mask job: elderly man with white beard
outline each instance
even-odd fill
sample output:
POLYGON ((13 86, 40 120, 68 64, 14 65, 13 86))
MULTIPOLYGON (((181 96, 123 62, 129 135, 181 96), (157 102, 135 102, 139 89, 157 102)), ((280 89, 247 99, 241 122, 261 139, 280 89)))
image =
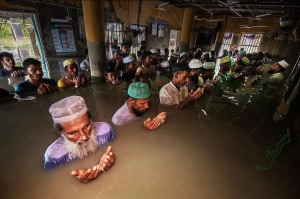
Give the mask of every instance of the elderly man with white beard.
MULTIPOLYGON (((70 96, 59 101, 51 105, 49 111, 54 122, 54 128, 60 133, 60 137, 48 147, 44 156, 44 167, 47 169, 51 169, 62 164, 65 164, 75 159, 83 159, 91 153, 94 153, 98 147, 103 145, 113 140, 116 134, 115 132, 109 124, 104 122, 92 122, 87 107, 83 98, 79 96, 70 96)), ((88 169, 82 169, 74 170, 70 173, 77 178, 80 182, 87 183, 97 178, 100 173, 108 170, 113 164, 115 160, 115 155, 111 150, 111 146, 109 146, 96 165, 88 169)))

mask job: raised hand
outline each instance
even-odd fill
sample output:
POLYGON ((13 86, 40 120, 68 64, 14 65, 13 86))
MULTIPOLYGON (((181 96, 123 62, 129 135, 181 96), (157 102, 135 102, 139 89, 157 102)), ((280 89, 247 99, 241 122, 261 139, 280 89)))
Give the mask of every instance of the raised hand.
POLYGON ((43 82, 38 88, 37 91, 38 94, 46 94, 48 92, 47 88, 43 82))
POLYGON ((155 118, 151 120, 150 118, 146 119, 143 123, 143 127, 148 130, 152 130, 156 129, 160 126, 161 122, 155 117, 155 118))
POLYGON ((106 171, 112 166, 115 161, 116 156, 115 155, 112 151, 112 147, 110 146, 109 146, 106 151, 101 157, 99 163, 101 171, 106 171))
POLYGON ((74 77, 73 80, 75 84, 75 86, 76 88, 81 86, 81 76, 77 75, 79 76, 74 77))

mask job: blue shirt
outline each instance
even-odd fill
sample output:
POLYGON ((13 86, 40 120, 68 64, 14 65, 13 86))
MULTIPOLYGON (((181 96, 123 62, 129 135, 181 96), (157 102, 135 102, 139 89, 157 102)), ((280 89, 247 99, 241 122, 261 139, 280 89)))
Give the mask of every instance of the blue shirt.
MULTIPOLYGON (((68 162, 73 160, 77 158, 73 157, 69 152, 68 153, 64 147, 64 138, 60 137, 48 147, 45 154, 44 155, 44 168, 49 169, 55 168, 57 166, 68 163, 68 162)), ((116 134, 115 132, 109 124, 104 122, 93 122, 93 125, 95 129, 97 137, 98 142, 98 146, 104 145, 105 144, 111 141, 113 141, 116 134)))
POLYGON ((11 73, 14 71, 23 70, 23 68, 21 67, 16 67, 12 70, 7 70, 6 68, 0 69, 0 76, 11 76, 11 73))
MULTIPOLYGON (((15 92, 18 94, 23 94, 25 93, 37 91, 37 90, 39 86, 35 85, 30 83, 29 80, 27 80, 19 84, 15 87, 15 92)), ((56 80, 51 79, 47 79, 43 78, 42 81, 42 83, 48 84, 54 87, 58 86, 56 85, 58 84, 54 81, 56 80)))

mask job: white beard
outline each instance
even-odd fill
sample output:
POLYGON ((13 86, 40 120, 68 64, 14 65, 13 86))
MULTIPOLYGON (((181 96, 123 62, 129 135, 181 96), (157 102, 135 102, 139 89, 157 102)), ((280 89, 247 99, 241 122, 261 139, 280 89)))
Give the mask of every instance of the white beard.
POLYGON ((80 145, 79 145, 77 141, 76 143, 72 142, 66 138, 64 134, 61 134, 64 140, 64 147, 67 151, 69 153, 74 157, 77 158, 82 159, 88 155, 89 153, 93 153, 97 150, 98 146, 98 142, 96 133, 94 127, 92 127, 91 132, 91 134, 88 141, 87 142, 80 145))

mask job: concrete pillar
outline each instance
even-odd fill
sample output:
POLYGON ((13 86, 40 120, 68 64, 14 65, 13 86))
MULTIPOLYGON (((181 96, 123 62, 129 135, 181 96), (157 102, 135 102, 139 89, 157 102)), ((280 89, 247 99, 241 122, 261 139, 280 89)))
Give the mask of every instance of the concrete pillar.
POLYGON ((217 57, 219 55, 219 51, 221 48, 221 47, 223 40, 227 25, 227 21, 229 20, 224 20, 220 23, 222 23, 221 29, 218 31, 215 42, 214 46, 214 50, 215 50, 217 54, 216 53, 217 57))
POLYGON ((179 49, 180 53, 183 52, 188 52, 190 40, 193 28, 194 22, 194 20, 195 8, 185 8, 184 12, 184 16, 183 20, 181 33, 180 40, 180 44, 179 49))
POLYGON ((106 60, 105 37, 105 25, 103 7, 103 1, 87 0, 82 0, 83 13, 84 17, 85 27, 89 57, 90 66, 92 79, 104 79, 104 70, 106 67, 106 60))

